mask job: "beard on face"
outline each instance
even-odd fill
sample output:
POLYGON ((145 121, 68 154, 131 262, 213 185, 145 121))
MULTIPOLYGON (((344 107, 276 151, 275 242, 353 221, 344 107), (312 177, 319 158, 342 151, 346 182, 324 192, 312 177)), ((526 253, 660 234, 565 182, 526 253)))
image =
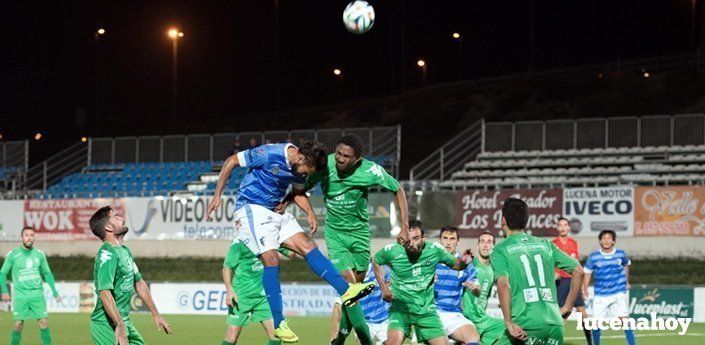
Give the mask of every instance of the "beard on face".
POLYGON ((32 248, 33 244, 33 241, 26 241, 28 242, 23 241, 23 246, 28 249, 32 248))

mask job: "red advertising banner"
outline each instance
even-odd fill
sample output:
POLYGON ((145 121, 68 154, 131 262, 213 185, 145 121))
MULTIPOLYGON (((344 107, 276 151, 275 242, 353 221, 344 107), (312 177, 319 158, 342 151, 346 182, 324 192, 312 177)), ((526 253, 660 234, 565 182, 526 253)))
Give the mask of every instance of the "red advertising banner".
POLYGON ((635 192, 634 231, 634 236, 705 236, 705 188, 692 186, 678 186, 674 187, 637 187, 635 192))
POLYGON ((41 239, 64 239, 68 240, 83 239, 90 239, 94 238, 89 225, 89 220, 95 211, 104 206, 110 205, 117 211, 124 215, 125 206, 122 199, 112 199, 105 198, 101 199, 60 199, 38 200, 28 200, 24 201, 24 209, 23 220, 24 226, 34 227, 36 236, 41 239))
POLYGON ((524 200, 530 208, 530 214, 527 229, 531 234, 539 236, 556 236, 557 219, 561 217, 563 205, 563 189, 529 189, 523 190, 508 189, 491 191, 481 190, 458 191, 456 198, 456 224, 460 230, 461 237, 476 237, 487 229, 496 235, 502 230, 501 221, 501 211, 504 200, 511 197, 524 200))

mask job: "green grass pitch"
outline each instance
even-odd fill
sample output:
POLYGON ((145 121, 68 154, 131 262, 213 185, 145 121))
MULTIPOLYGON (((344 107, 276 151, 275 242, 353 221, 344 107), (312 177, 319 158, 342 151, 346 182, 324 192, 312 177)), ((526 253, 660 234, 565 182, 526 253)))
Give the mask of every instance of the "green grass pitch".
MULTIPOLYGON (((219 345, 225 332, 225 318, 221 316, 164 315, 176 332, 172 336, 158 333, 149 315, 145 314, 132 315, 133 321, 147 343, 151 345, 219 345)), ((91 345, 89 329, 89 314, 62 314, 56 313, 50 315, 49 322, 54 345, 91 345)), ((687 336, 679 336, 668 331, 637 332, 637 345, 698 345, 705 344, 705 324, 690 324, 687 336)), ((289 325, 301 339, 299 344, 308 345, 320 345, 327 344, 330 333, 330 318, 324 317, 292 317, 289 325)), ((266 338, 260 324, 249 324, 239 339, 238 344, 266 344, 266 338)), ((35 321, 26 321, 22 337, 22 344, 40 344, 38 328, 35 321)), ((0 344, 9 344, 12 319, 12 314, 0 311, 0 344)), ((575 322, 566 325, 566 344, 576 345, 585 343, 582 333, 575 330, 575 322)), ((603 345, 622 345, 626 342, 622 333, 613 331, 603 332, 603 345)), ((354 344, 353 340, 349 339, 348 344, 354 344)))

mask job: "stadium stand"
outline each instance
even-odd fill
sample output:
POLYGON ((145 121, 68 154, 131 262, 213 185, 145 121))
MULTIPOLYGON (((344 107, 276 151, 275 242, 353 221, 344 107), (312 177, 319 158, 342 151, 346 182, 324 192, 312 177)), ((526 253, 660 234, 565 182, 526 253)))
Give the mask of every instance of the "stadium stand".
POLYGON ((412 183, 435 181, 431 188, 448 189, 491 189, 508 188, 587 187, 618 185, 705 185, 705 177, 702 173, 705 169, 705 114, 687 114, 673 116, 627 117, 608 119, 587 119, 547 121, 487 123, 480 121, 462 132, 416 166, 411 171, 412 183))
POLYGON ((703 183, 705 179, 701 172, 705 170, 705 145, 687 145, 685 146, 672 146, 621 148, 587 149, 576 150, 516 151, 484 152, 479 154, 476 160, 466 163, 462 170, 452 173, 451 180, 442 182, 440 187, 455 188, 492 188, 523 186, 535 187, 540 186, 599 186, 619 184, 646 184, 650 185, 665 184, 686 184, 703 183))
MULTIPOLYGON (((40 199, 150 196, 187 195, 208 195, 213 193, 225 154, 236 139, 243 143, 253 139, 257 142, 283 142, 294 137, 305 137, 322 141, 329 148, 333 147, 340 136, 346 133, 354 133, 360 136, 370 152, 366 158, 376 162, 392 173, 398 174, 400 150, 400 127, 391 127, 305 130, 287 132, 226 133, 212 135, 106 138, 90 138, 87 143, 77 143, 67 148, 45 161, 30 168, 24 181, 24 193, 9 194, 10 198, 27 196, 40 199)), ((237 168, 233 172, 225 190, 233 194, 246 172, 246 168, 237 168)), ((317 187, 311 193, 321 193, 317 187)))

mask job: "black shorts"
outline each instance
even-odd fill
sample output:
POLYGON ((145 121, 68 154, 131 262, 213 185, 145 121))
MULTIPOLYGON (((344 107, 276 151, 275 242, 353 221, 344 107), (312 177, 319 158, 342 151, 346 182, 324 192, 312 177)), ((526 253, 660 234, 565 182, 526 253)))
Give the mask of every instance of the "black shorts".
MULTIPOLYGON (((558 296, 558 304, 561 308, 565 303, 570 290, 571 278, 560 278, 560 280, 556 280, 556 288, 558 296)), ((574 304, 574 307, 585 307, 585 304, 582 295, 581 289, 579 289, 577 297, 574 304)))

